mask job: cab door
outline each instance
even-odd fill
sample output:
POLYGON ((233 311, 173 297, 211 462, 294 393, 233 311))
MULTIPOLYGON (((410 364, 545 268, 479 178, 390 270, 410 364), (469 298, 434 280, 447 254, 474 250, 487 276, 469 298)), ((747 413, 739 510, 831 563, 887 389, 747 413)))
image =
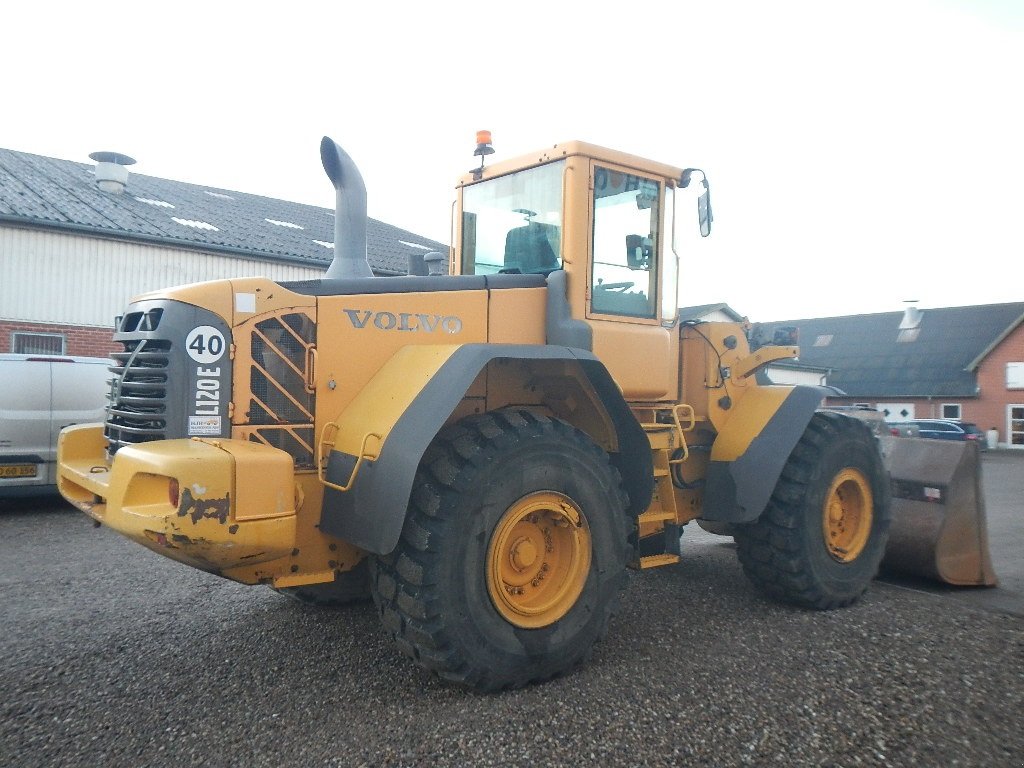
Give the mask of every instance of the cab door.
POLYGON ((678 325, 675 295, 675 256, 665 235, 665 184, 661 179, 603 161, 591 160, 590 165, 590 252, 586 301, 586 321, 593 330, 593 351, 603 361, 629 401, 656 401, 675 400, 678 392, 678 325), (664 305, 672 308, 669 317, 664 317, 664 305))

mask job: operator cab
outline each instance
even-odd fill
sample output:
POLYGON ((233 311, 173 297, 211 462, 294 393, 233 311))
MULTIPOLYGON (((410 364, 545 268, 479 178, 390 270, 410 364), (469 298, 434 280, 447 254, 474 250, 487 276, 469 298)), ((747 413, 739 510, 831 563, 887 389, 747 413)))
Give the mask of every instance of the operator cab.
MULTIPOLYGON (((646 400, 668 400, 678 392, 678 340, 677 257, 673 235, 676 190, 689 183, 694 169, 686 170, 582 142, 558 143, 545 152, 475 169, 460 180, 453 272, 462 275, 517 274, 547 275, 563 269, 568 315, 590 326, 591 342, 588 348, 604 360, 627 397, 646 400)), ((702 235, 710 228, 710 213, 706 192, 702 198, 702 235)), ((491 154, 489 144, 479 144, 477 154, 491 154)))

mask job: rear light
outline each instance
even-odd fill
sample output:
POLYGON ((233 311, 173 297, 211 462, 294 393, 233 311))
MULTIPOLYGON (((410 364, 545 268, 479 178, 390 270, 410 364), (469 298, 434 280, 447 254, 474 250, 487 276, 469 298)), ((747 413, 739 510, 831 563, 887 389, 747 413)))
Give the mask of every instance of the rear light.
POLYGON ((890 432, 892 436, 899 436, 900 434, 899 430, 896 428, 890 428, 890 432))
POLYGON ((180 490, 178 481, 175 478, 169 479, 168 488, 168 499, 171 506, 177 508, 180 500, 180 490))
POLYGON ((971 441, 977 441, 979 438, 979 436, 971 433, 967 433, 966 435, 965 433, 965 439, 971 441))

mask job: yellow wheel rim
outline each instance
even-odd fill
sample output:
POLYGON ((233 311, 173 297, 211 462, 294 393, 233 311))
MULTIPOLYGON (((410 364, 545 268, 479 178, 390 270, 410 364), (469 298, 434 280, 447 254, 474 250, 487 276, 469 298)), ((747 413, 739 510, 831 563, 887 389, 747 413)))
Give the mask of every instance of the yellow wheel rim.
POLYGON ((823 513, 823 531, 827 549, 831 557, 841 563, 853 562, 863 551, 869 538, 873 520, 873 498, 869 482, 861 471, 847 467, 835 476, 825 497, 823 513))
POLYGON ((588 577, 591 560, 591 535, 585 517, 579 507, 569 498, 559 493, 544 491, 525 496, 510 507, 497 524, 488 549, 487 564, 487 586, 493 604, 502 617, 518 627, 533 629, 548 626, 565 616, 579 598, 588 577))

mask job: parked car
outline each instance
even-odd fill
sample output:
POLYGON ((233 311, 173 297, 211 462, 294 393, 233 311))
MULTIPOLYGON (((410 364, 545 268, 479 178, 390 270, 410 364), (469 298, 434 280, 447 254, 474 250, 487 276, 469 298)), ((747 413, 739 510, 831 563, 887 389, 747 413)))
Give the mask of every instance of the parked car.
POLYGON ((920 437, 920 430, 916 423, 910 422, 896 422, 894 423, 887 423, 888 432, 893 436, 908 437, 920 437))
POLYGON ((903 426, 916 427, 920 437, 925 438, 976 442, 982 451, 987 448, 984 432, 973 423, 938 419, 916 419, 900 424, 892 424, 895 429, 903 426))
POLYGON ((72 424, 104 421, 107 399, 110 360, 90 357, 48 356, 2 353, 0 357, 0 497, 55 492, 56 474, 56 442, 61 429, 72 424))
POLYGON ((866 406, 856 405, 836 405, 832 406, 826 406, 825 410, 835 411, 858 419, 865 422, 876 437, 890 434, 891 432, 884 418, 884 414, 880 411, 866 406))

